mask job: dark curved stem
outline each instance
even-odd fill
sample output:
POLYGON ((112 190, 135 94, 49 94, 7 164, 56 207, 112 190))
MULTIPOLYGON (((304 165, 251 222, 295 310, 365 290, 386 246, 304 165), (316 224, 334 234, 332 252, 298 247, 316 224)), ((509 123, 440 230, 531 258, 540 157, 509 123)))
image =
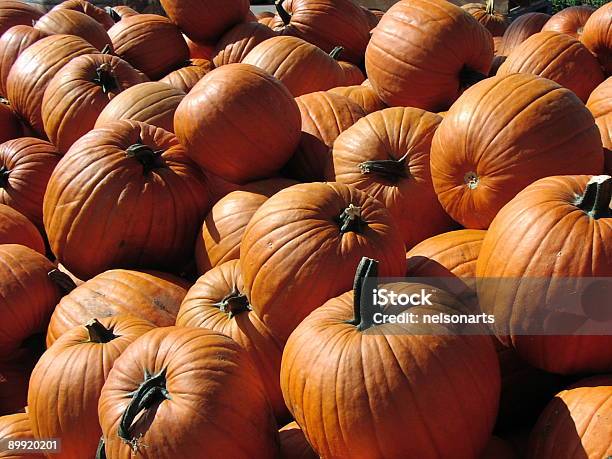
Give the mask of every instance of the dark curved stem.
POLYGON ((248 300, 245 294, 241 293, 235 288, 219 302, 215 304, 221 311, 228 314, 230 319, 239 314, 248 311, 252 310, 248 300))
POLYGON ((101 437, 96 451, 95 459, 107 459, 105 451, 105 444, 104 437, 101 437))
POLYGON ((0 188, 3 188, 7 186, 9 182, 8 183, 10 172, 12 171, 8 170, 5 166, 1 166, 3 167, 0 167, 0 188))
POLYGON ((467 67, 464 67, 460 72, 459 76, 459 80, 461 89, 466 89, 475 84, 487 78, 487 75, 481 73, 467 67))
POLYGON ((397 159, 380 160, 366 161, 359 164, 358 166, 363 174, 376 173, 387 177, 388 178, 404 178, 408 177, 406 169, 406 164, 408 153, 405 153, 401 158, 397 159))
POLYGON ((370 281, 378 276, 378 261, 365 257, 363 257, 358 265, 355 276, 353 288, 353 300, 354 318, 349 323, 356 326, 359 331, 364 331, 374 325, 374 315, 376 311, 371 300, 371 295, 364 293, 364 284, 368 281, 370 281))
POLYGON ((338 222, 340 226, 340 233, 353 232, 361 232, 362 229, 366 222, 362 219, 361 214, 361 208, 353 205, 354 204, 350 204, 347 208, 342 211, 338 218, 338 222))
POLYGON ((339 60, 340 56, 344 50, 344 47, 340 46, 335 46, 329 54, 329 56, 333 59, 337 61, 339 60))
POLYGON ((86 323, 85 326, 89 334, 89 338, 90 342, 99 343, 107 343, 118 337, 111 330, 107 328, 100 322, 95 318, 93 318, 86 323))
POLYGON ((612 196, 612 177, 607 175, 593 176, 589 181, 583 194, 577 198, 575 205, 591 217, 595 219, 612 217, 612 209, 610 208, 612 196))
POLYGON ((92 81, 102 87, 102 91, 106 94, 118 88, 118 84, 116 79, 112 71, 111 66, 107 63, 103 63, 95 70, 96 74, 92 81))
POLYGON ((105 10, 109 15, 115 23, 120 21, 121 20, 121 16, 111 7, 107 6, 106 8, 105 6, 105 10))
POLYGON ((276 0, 275 2, 275 6, 278 14, 282 21, 285 26, 289 25, 289 24, 291 20, 291 16, 284 8, 282 4, 284 0, 276 0))
POLYGON ((149 146, 142 144, 142 140, 139 138, 137 142, 126 149, 126 156, 130 158, 134 158, 140 162, 143 166, 144 172, 145 174, 154 169, 162 167, 163 165, 160 160, 163 150, 154 150, 149 146))
POLYGON ((63 272, 58 269, 54 269, 47 274, 50 279, 65 293, 69 293, 77 287, 76 283, 67 274, 63 272))

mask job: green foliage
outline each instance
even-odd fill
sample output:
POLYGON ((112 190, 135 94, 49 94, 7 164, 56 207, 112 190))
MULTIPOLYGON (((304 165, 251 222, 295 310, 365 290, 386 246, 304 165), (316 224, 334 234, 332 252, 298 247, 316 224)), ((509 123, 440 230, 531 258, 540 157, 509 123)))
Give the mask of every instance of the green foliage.
POLYGON ((606 4, 610 0, 552 0, 553 12, 557 12, 565 8, 572 6, 589 5, 597 8, 606 4))

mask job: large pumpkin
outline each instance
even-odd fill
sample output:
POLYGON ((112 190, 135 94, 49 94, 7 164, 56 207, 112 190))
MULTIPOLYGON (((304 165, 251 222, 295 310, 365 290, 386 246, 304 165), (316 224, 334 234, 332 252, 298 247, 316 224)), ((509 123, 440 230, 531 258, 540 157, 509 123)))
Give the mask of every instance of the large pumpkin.
POLYGON ((537 12, 531 12, 520 16, 511 23, 504 33, 500 49, 497 54, 506 56, 511 53, 514 49, 530 36, 541 31, 542 28, 550 18, 551 16, 545 13, 537 12))
POLYGON ((201 459, 215 457, 246 458, 274 458, 278 453, 278 439, 275 422, 258 372, 246 351, 230 338, 214 331, 198 328, 166 327, 152 330, 135 341, 116 361, 102 390, 98 412, 105 442, 106 456, 115 459, 131 459, 135 450, 142 459, 169 459, 184 458, 201 459), (145 418, 136 419, 141 412, 145 418))
POLYGON ((52 438, 62 438, 61 450, 62 458, 79 458, 94 457, 102 433, 97 416, 98 401, 102 387, 115 361, 128 346, 139 337, 155 327, 149 321, 128 316, 117 316, 98 320, 94 318, 68 331, 43 354, 37 363, 30 378, 28 394, 28 406, 34 438, 42 440, 52 438))
POLYGON ((601 303, 593 305, 587 290, 575 285, 581 299, 582 315, 576 310, 558 309, 559 295, 567 295, 569 280, 554 280, 560 278, 612 277, 612 212, 610 205, 612 198, 612 176, 561 176, 541 179, 526 188, 507 204, 494 219, 483 242, 477 265, 477 276, 483 278, 510 278, 499 282, 489 280, 478 286, 480 305, 487 314, 494 314, 497 318, 494 330, 514 347, 523 359, 532 365, 550 372, 565 374, 584 372, 602 372, 612 370, 612 335, 593 336, 564 333, 583 323, 582 319, 607 313, 601 303), (535 328, 542 336, 524 336, 535 328), (552 279, 543 285, 536 279, 552 279))
POLYGON ((374 89, 385 103, 392 106, 405 106, 422 108, 433 112, 447 109, 474 79, 483 78, 488 74, 493 57, 493 45, 491 34, 467 12, 445 0, 401 0, 390 8, 373 31, 366 53, 365 62, 368 77, 374 89))
POLYGON ((99 115, 108 103, 122 91, 136 84, 148 81, 148 78, 125 61, 115 56, 104 54, 89 54, 75 58, 59 70, 50 82, 45 91, 42 103, 42 117, 45 131, 49 139, 58 149, 62 153, 66 153, 73 143, 93 128, 99 115))
POLYGON ((108 34, 111 38, 115 54, 124 59, 152 79, 157 79, 162 77, 189 58, 189 50, 186 43, 181 34, 180 30, 165 17, 152 14, 140 14, 135 16, 124 18, 108 30, 108 34))
POLYGON ((405 271, 405 249, 401 234, 390 214, 379 201, 356 189, 343 184, 315 182, 295 185, 279 192, 266 201, 255 213, 248 224, 240 247, 240 261, 247 295, 255 312, 279 339, 286 340, 298 324, 310 313, 329 299, 349 289, 353 280, 353 271, 363 256, 378 256, 381 260, 381 276, 402 276, 405 271))
POLYGON ((281 82, 264 71, 248 64, 229 64, 220 67, 207 74, 182 101, 176 111, 174 119, 175 132, 193 160, 202 167, 231 182, 242 183, 271 176, 285 164, 298 144, 300 136, 300 116, 298 107, 291 94, 281 82))
MULTIPOLYGON (((404 324, 375 323, 377 308, 368 300, 371 291, 364 288, 365 281, 376 276, 372 260, 367 260, 358 267, 355 289, 330 300, 307 317, 290 336, 284 349, 281 370, 281 386, 287 405, 315 451, 320 457, 349 458, 476 458, 486 447, 496 416, 500 384, 499 367, 490 336, 454 334, 450 325, 404 324)), ((416 306, 409 309, 421 321, 426 314, 454 315, 457 302, 450 294, 439 291, 431 294, 431 306, 416 306)), ((421 284, 397 283, 378 286, 405 295, 417 295, 428 287, 421 284)), ((406 307, 397 308, 397 318, 407 313, 406 307)))
MULTIPOLYGON (((17 413, 0 417, 0 438, 10 439, 18 441, 25 441, 33 439, 33 434, 31 428, 30 416, 26 413, 17 413)), ((0 459, 45 459, 44 454, 31 454, 25 455, 8 451, 4 451, 0 453, 0 459)))
POLYGON ((365 76, 359 67, 356 65, 346 61, 339 60, 338 63, 344 72, 344 76, 343 85, 349 86, 354 85, 360 85, 365 80, 365 76))
POLYGON ((591 112, 595 118, 595 122, 599 129, 604 149, 605 165, 605 172, 612 175, 612 77, 608 77, 605 81, 596 88, 591 94, 587 102, 587 107, 591 112))
POLYGON ((430 162, 430 151, 432 138, 443 117, 420 109, 396 107, 383 110, 368 115, 340 134, 333 145, 331 159, 327 161, 326 180, 344 183, 363 191, 383 203, 387 208, 398 226, 405 244, 409 248, 427 238, 451 229, 454 225, 439 203, 431 181, 430 162))
POLYGON ((479 3, 469 3, 462 6, 462 8, 469 13, 495 37, 502 37, 508 26, 508 20, 503 14, 495 10, 495 0, 487 0, 485 4, 479 3))
POLYGON ((78 277, 89 278, 108 269, 120 267, 136 267, 178 269, 190 258, 198 227, 207 210, 207 195, 203 176, 190 160, 174 135, 160 128, 134 121, 123 120, 91 131, 76 142, 58 164, 49 182, 44 202, 44 222, 50 245, 58 260, 78 277))
POLYGON ((0 204, 0 244, 19 244, 30 248, 44 255, 45 253, 45 245, 42 237, 39 231, 33 223, 20 213, 7 205, 0 204))
POLYGON ((355 85, 353 86, 347 86, 334 88, 328 91, 331 93, 344 96, 361 106, 365 112, 367 114, 384 109, 386 106, 371 87, 360 85, 355 85))
POLYGON ((319 459, 319 457, 308 443, 302 430, 296 422, 292 422, 279 429, 280 447, 280 459, 319 459))
POLYGON ((201 59, 187 61, 184 66, 167 74, 164 78, 159 80, 187 94, 197 83, 205 75, 214 69, 214 65, 209 61, 201 59))
POLYGON ((586 5, 581 5, 577 6, 573 6, 563 9, 552 16, 541 29, 543 31, 553 31, 567 34, 579 40, 582 35, 586 22, 596 9, 594 7, 586 5))
POLYGON ((0 145, 0 203, 5 204, 12 207, 24 215, 39 227, 42 227, 42 212, 44 196, 50 176, 60 159, 60 156, 54 146, 48 142, 30 137, 24 137, 6 142, 0 145))
POLYGON ((112 99, 100 113, 94 127, 99 128, 110 122, 122 120, 131 120, 141 122, 162 128, 167 131, 174 132, 173 120, 176 109, 185 96, 185 92, 165 82, 146 82, 135 85, 127 89, 112 99))
POLYGON ((14 0, 2 0, 0 3, 0 35, 4 34, 8 29, 16 25, 30 25, 41 17, 43 13, 37 8, 27 3, 14 0))
POLYGON ((588 19, 584 27, 581 40, 585 45, 598 59, 605 71, 607 76, 612 75, 612 27, 610 27, 610 17, 612 14, 612 3, 608 2, 595 11, 588 19))
POLYGON ((44 33, 28 25, 17 25, 6 31, 0 38, 0 95, 7 96, 7 88, 6 84, 10 70, 21 53, 32 44, 46 36, 44 33))
POLYGON ((287 172, 293 177, 303 182, 321 181, 325 180, 325 169, 330 159, 332 149, 334 142, 342 132, 349 128, 367 114, 360 106, 346 97, 326 92, 316 92, 297 97, 296 101, 300 110, 302 123, 302 133, 298 148, 286 166, 287 172))
POLYGON ((64 35, 60 34, 42 38, 25 49, 19 56, 10 70, 7 81, 7 96, 16 112, 39 134, 44 135, 44 129, 41 112, 44 91, 51 80, 60 69, 74 58, 84 54, 91 54, 97 52, 96 48, 81 38, 71 35, 64 35))
POLYGON ((111 39, 102 25, 94 19, 84 13, 69 9, 58 9, 51 11, 43 16, 35 23, 34 28, 48 35, 61 34, 78 36, 85 40, 97 49, 101 51, 106 47, 111 45, 111 39))
POLYGON ((54 7, 53 10, 68 9, 83 13, 94 19, 103 26, 106 31, 115 24, 115 22, 109 13, 103 9, 86 0, 65 0, 54 7))
POLYGON ((255 46, 264 41, 278 35, 268 27, 257 22, 245 22, 235 26, 227 31, 219 40, 216 44, 215 49, 215 54, 213 61, 216 67, 232 63, 240 63, 255 46))
POLYGON ((83 324, 93 318, 101 319, 121 315, 128 315, 147 320, 159 327, 174 325, 177 313, 189 286, 186 281, 168 274, 151 271, 134 271, 118 269, 106 271, 81 284, 61 299, 51 317, 46 338, 47 346, 51 346, 57 339, 72 328, 83 324))
POLYGON ((580 41, 564 33, 552 31, 535 33, 528 38, 511 52, 497 71, 497 75, 506 75, 514 73, 529 73, 550 79, 571 90, 585 103, 591 92, 605 79, 598 61, 580 41))
POLYGON ((489 78, 472 87, 451 107, 434 135, 431 154, 431 168, 434 187, 442 205, 450 216, 467 228, 486 229, 498 211, 520 191, 535 180, 546 176, 569 174, 599 174, 603 167, 603 154, 598 131, 592 116, 574 93, 547 79, 527 74, 512 74, 489 78))

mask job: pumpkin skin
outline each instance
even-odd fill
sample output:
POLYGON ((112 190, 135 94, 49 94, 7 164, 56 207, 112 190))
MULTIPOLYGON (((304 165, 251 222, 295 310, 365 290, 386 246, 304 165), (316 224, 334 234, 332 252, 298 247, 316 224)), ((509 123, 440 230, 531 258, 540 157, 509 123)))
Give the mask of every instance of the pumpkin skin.
POLYGON ((45 131, 49 139, 58 149, 62 154, 66 153, 73 143, 93 128, 99 115, 110 100, 124 90, 136 84, 148 81, 147 77, 122 59, 108 54, 91 54, 77 57, 60 69, 50 82, 45 91, 42 103, 42 117, 45 131))
POLYGON ((240 63, 255 46, 264 41, 277 35, 277 33, 273 31, 268 27, 257 22, 246 22, 237 25, 230 29, 220 38, 215 47, 215 55, 212 61, 216 67, 232 63, 240 63))
POLYGON ((196 63, 192 60, 188 61, 186 65, 178 69, 171 72, 159 81, 169 85, 187 94, 197 83, 205 75, 215 68, 211 61, 200 59, 198 59, 196 63))
MULTIPOLYGON (((30 440, 34 437, 31 428, 30 416, 26 413, 17 413, 0 417, 0 438, 9 438, 15 440, 30 440)), ((23 455, 20 453, 14 453, 6 451, 4 452, 0 452, 0 459, 45 459, 45 456, 41 454, 33 454, 23 455)))
POLYGON ((139 337, 154 328, 153 324, 145 320, 128 316, 117 316, 99 320, 95 319, 69 330, 42 355, 32 373, 28 393, 28 405, 34 437, 38 439, 55 438, 62 438, 61 458, 74 459, 94 456, 102 433, 97 418, 97 406, 102 387, 115 361, 127 347, 139 337))
POLYGON ((30 26, 34 22, 40 18, 43 14, 40 10, 27 3, 13 0, 3 0, 0 4, 0 35, 4 34, 10 28, 17 25, 26 25, 30 26))
POLYGON ((0 244, 19 244, 30 248, 45 256, 45 247, 44 242, 40 233, 34 224, 19 212, 8 206, 0 204, 0 244))
POLYGON ((82 38, 71 35, 63 35, 59 34, 43 38, 32 44, 21 53, 10 70, 7 81, 7 95, 14 110, 40 135, 44 135, 44 129, 41 112, 42 102, 44 92, 50 81, 61 68, 74 58, 86 54, 98 53, 94 47, 82 38))
POLYGON ((444 0, 402 0, 390 8, 373 31, 365 56, 366 73, 374 89, 382 100, 388 105, 420 108, 434 112, 446 109, 456 100, 468 83, 468 75, 474 72, 487 75, 493 58, 493 46, 491 34, 470 14, 453 4, 444 0), (407 17, 411 18, 410 23, 405 22, 407 17))
POLYGON ((452 229, 454 223, 443 210, 433 189, 429 164, 432 138, 443 117, 415 108, 396 107, 383 110, 368 115, 340 134, 334 143, 331 157, 327 164, 325 179, 350 185, 374 197, 386 206, 396 223, 405 244, 409 248, 427 238, 452 229), (385 167, 380 161, 392 160, 385 167))
POLYGON ((152 330, 138 339, 117 359, 102 390, 98 412, 106 444, 105 450, 108 458, 127 459, 133 457, 132 447, 117 436, 120 419, 130 403, 129 393, 138 389, 145 379, 144 370, 150 375, 156 375, 165 370, 165 385, 171 399, 163 399, 153 405, 154 409, 147 410, 148 422, 136 424, 125 432, 131 437, 143 436, 134 439, 134 445, 143 459, 191 458, 196 459, 219 457, 244 458, 270 458, 278 455, 278 436, 268 400, 258 373, 245 350, 230 338, 217 332, 198 328, 167 327, 152 330), (193 416, 194 410, 207 416, 193 416))
POLYGON ((272 176, 285 164, 295 149, 300 139, 300 113, 293 96, 281 82, 257 67, 241 63, 224 65, 207 74, 190 92, 179 105, 174 116, 174 127, 178 138, 187 149, 189 155, 201 168, 212 171, 221 178, 234 183, 243 183, 272 176), (234 126, 244 126, 249 128, 237 130, 234 126))
POLYGON ((207 210, 207 195, 202 174, 190 160, 174 135, 160 128, 135 121, 122 120, 91 131, 76 142, 58 164, 50 179, 45 196, 43 211, 45 227, 51 248, 59 261, 78 277, 89 278, 108 269, 120 267, 145 267, 149 269, 174 269, 189 261, 198 227, 207 210), (99 221, 100 216, 105 216, 105 224, 99 221), (184 196, 182 200, 175 200, 175 196, 184 196))
POLYGON ((460 7, 469 13, 482 25, 490 32, 493 37, 502 37, 508 26, 508 22, 505 16, 494 9, 494 0, 487 0, 486 4, 478 3, 469 3, 460 7))
POLYGON ((169 274, 152 271, 135 271, 118 269, 106 271, 81 284, 61 299, 51 317, 46 338, 47 348, 65 333, 95 317, 101 319, 121 315, 127 315, 146 320, 160 327, 174 325, 181 302, 186 295, 189 284, 185 281, 169 274))
POLYGON ((247 351, 259 373, 276 419, 279 424, 287 421, 290 417, 284 402, 280 386, 280 369, 283 345, 271 333, 251 309, 244 293, 244 287, 238 259, 232 260, 215 267, 199 278, 187 294, 181 305, 175 325, 186 327, 197 327, 212 330, 230 337, 247 351))
POLYGON ((325 167, 329 161, 334 142, 342 132, 349 128, 367 114, 361 107, 346 97, 326 92, 316 92, 297 97, 296 101, 300 110, 302 122, 302 133, 298 148, 285 167, 288 174, 292 177, 304 182, 325 181, 325 167))
POLYGON ((360 85, 354 85, 356 86, 337 87, 328 91, 329 93, 344 96, 362 107, 367 115, 376 111, 384 109, 386 106, 371 87, 360 85))
POLYGON ((338 61, 338 63, 343 70, 345 78, 344 79, 343 85, 349 86, 356 85, 360 85, 365 79, 363 72, 359 68, 359 67, 349 62, 343 61, 338 61))
POLYGON ((3 143, 7 141, 21 137, 23 133, 23 129, 19 120, 9 105, 1 101, 0 102, 0 143, 3 143))
POLYGON ((352 271, 363 256, 375 255, 381 259, 381 277, 403 276, 405 269, 405 249, 401 235, 390 214, 379 201, 356 189, 343 184, 315 182, 295 185, 279 192, 266 201, 255 213, 247 226, 240 248, 240 260, 246 292, 253 309, 275 336, 284 341, 304 318, 327 300, 349 289, 353 280, 352 271))
POLYGON ((63 9, 68 9, 83 13, 94 19, 103 26, 106 31, 115 24, 115 22, 108 12, 101 8, 100 8, 86 0, 66 0, 55 6, 52 11, 63 9))
POLYGON ((141 13, 127 6, 123 5, 118 5, 110 8, 111 10, 119 16, 119 20, 114 21, 118 22, 124 18, 135 16, 141 13))
POLYGON ((242 62, 246 64, 250 64, 262 69, 280 80, 289 90, 294 97, 318 91, 323 91, 343 84, 345 79, 343 70, 334 59, 317 47, 299 38, 288 36, 280 36, 268 39, 255 46, 247 55, 242 62), (307 71, 314 68, 316 72, 307 71))
POLYGON ((190 38, 183 34, 183 37, 188 46, 189 52, 189 57, 192 59, 203 59, 212 60, 215 54, 215 46, 210 44, 194 42, 190 38))
POLYGON ((433 182, 439 201, 451 217, 465 227, 471 229, 486 229, 500 209, 527 185, 543 177, 554 175, 600 173, 603 167, 603 156, 599 133, 590 113, 574 93, 547 79, 527 74, 510 74, 490 78, 475 85, 465 92, 444 117, 433 138, 431 153, 431 167, 433 182), (504 103, 511 94, 515 102, 508 110, 504 103))
POLYGON ((70 9, 58 9, 51 11, 43 16, 35 23, 34 28, 48 35, 61 34, 70 35, 74 35, 82 38, 100 51, 106 46, 111 46, 111 39, 102 25, 94 19, 83 13, 70 9))
POLYGON ((135 85, 125 90, 112 99, 101 112, 97 119, 94 128, 99 128, 111 122, 122 120, 133 120, 156 126, 170 132, 174 132, 173 120, 176 109, 185 96, 185 92, 166 83, 161 82, 146 82, 135 85))
MULTIPOLYGON (((609 261, 612 254, 612 215, 609 208, 612 191, 612 179, 608 176, 559 176, 541 179, 527 187, 506 205, 494 219, 483 242, 477 265, 477 276, 485 278, 551 278, 606 277, 612 276, 612 266, 609 261), (582 204, 578 201, 588 188, 590 193, 600 190, 598 200, 589 194, 582 204), (554 234, 548 231, 555 225, 554 234)), ((510 343, 524 360, 536 367, 553 373, 568 374, 609 371, 612 367, 612 337, 579 335, 526 336, 515 332, 530 320, 543 308, 552 307, 541 294, 554 296, 557 288, 553 285, 543 289, 538 297, 532 293, 526 301, 525 289, 518 283, 510 295, 495 284, 479 290, 480 304, 484 312, 498 316, 495 333, 510 343)))
POLYGON ((6 96, 7 94, 7 81, 9 72, 15 62, 19 56, 27 47, 46 36, 44 33, 28 25, 17 25, 6 31, 0 38, 0 94, 6 96))
POLYGON ((591 94, 587 102, 587 107, 592 113, 601 135, 602 143, 604 147, 604 152, 605 164, 604 169, 607 174, 612 174, 612 77, 608 77, 605 81, 598 86, 591 94))
POLYGON ((552 80, 574 92, 585 103, 591 92, 605 79, 599 63, 589 51, 576 39, 564 33, 549 31, 537 33, 531 36, 513 50, 497 71, 497 75, 506 75, 514 73, 530 73, 552 80))
POLYGON ((497 54, 506 56, 509 55, 512 51, 529 37, 534 34, 540 32, 551 16, 547 14, 538 12, 532 12, 520 16, 510 24, 504 33, 502 40, 501 48, 497 54))
POLYGON ((596 9, 596 8, 586 5, 581 5, 579 6, 573 6, 563 9, 552 16, 546 23, 541 30, 544 31, 553 31, 567 34, 577 39, 580 39, 587 21, 596 9))
POLYGON ((319 459, 319 457, 308 443, 299 425, 295 422, 291 422, 283 427, 279 430, 280 446, 280 459, 319 459))
MULTIPOLYGON (((25 342, 23 347, 18 353, 18 357, 11 356, 9 361, 0 361, 0 416, 8 415, 16 413, 22 413, 27 404, 27 397, 28 385, 31 373, 39 357, 44 350, 44 346, 39 346, 38 335, 33 335, 31 338, 33 346, 25 342)), ((0 453, 0 458, 4 457, 1 452, 0 453)), ((2 359, 6 359, 5 355, 2 359)))
POLYGON ((612 75, 612 27, 610 27, 610 16, 612 13, 612 4, 608 2, 596 10, 588 19, 583 29, 581 40, 586 47, 595 55, 602 66, 607 76, 612 75))
POLYGON ((144 73, 151 79, 157 79, 162 77, 179 66, 189 58, 189 49, 178 28, 169 20, 165 17, 153 14, 141 14, 124 18, 108 30, 116 55, 122 58, 144 73))

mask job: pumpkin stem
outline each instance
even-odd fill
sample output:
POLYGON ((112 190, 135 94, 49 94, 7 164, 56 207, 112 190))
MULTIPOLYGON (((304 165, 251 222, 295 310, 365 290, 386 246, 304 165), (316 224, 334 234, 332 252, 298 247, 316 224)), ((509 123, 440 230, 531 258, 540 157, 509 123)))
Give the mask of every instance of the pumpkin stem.
POLYGON ((353 291, 353 297, 354 318, 349 323, 356 326, 359 331, 364 331, 374 325, 374 308, 369 295, 365 295, 363 289, 365 283, 369 280, 376 278, 378 275, 378 261, 363 256, 357 268, 354 280, 353 291))
POLYGON ((111 7, 107 6, 106 8, 105 6, 105 10, 113 20, 115 23, 120 21, 121 20, 121 16, 111 7))
POLYGON ((459 78, 460 88, 464 90, 477 83, 487 78, 487 75, 481 73, 467 67, 462 67, 464 68, 460 71, 459 78))
POLYGON ((4 165, 0 167, 0 188, 4 188, 8 185, 8 181, 11 170, 8 170, 4 165))
POLYGON ((284 8, 282 4, 284 0, 276 0, 275 2, 275 6, 278 14, 282 21, 285 26, 289 25, 291 20, 291 16, 284 8))
POLYGON ((486 2, 485 11, 487 14, 492 15, 494 14, 495 10, 494 6, 495 0, 487 0, 486 2))
POLYGON ((107 459, 107 457, 105 451, 105 443, 103 435, 100 439, 96 452, 95 459, 107 459))
POLYGON ((160 160, 163 150, 154 150, 149 146, 142 144, 142 139, 139 138, 136 143, 126 149, 126 156, 129 158, 134 158, 140 162, 143 166, 144 172, 145 174, 154 169, 162 167, 160 160))
POLYGON ((66 293, 69 293, 77 287, 76 283, 67 274, 63 272, 58 269, 53 269, 47 274, 50 279, 62 290, 66 293))
POLYGON ((102 48, 101 53, 102 54, 109 55, 113 55, 113 50, 111 44, 107 44, 102 48))
POLYGON ((362 162, 358 166, 362 174, 375 173, 382 175, 390 179, 396 179, 409 177, 406 170, 406 164, 408 153, 407 151, 402 157, 398 159, 376 160, 362 162))
POLYGON ((107 328, 100 322, 95 318, 93 318, 86 323, 85 326, 89 334, 89 341, 95 343, 107 343, 118 337, 111 330, 107 328))
POLYGON ((338 218, 340 227, 340 233, 353 232, 360 232, 363 226, 366 222, 361 218, 361 207, 354 206, 351 202, 347 208, 342 211, 338 218))
POLYGON ((340 56, 344 50, 344 47, 340 46, 335 46, 329 54, 329 56, 333 59, 337 61, 339 60, 340 56))
POLYGON ((118 88, 118 85, 109 63, 103 63, 95 70, 96 74, 92 81, 102 87, 102 91, 106 94, 118 88))
POLYGON ((252 310, 248 300, 245 294, 241 293, 235 288, 219 302, 215 304, 221 311, 228 314, 230 319, 239 314, 248 311, 252 310))
POLYGON ((575 205, 591 217, 595 219, 612 217, 612 209, 610 208, 612 197, 612 177, 608 175, 602 175, 598 176, 593 176, 589 181, 583 194, 577 198, 575 205))
POLYGON ((140 413, 150 408, 156 403, 166 400, 170 400, 171 397, 166 387, 166 369, 162 369, 159 373, 152 375, 145 369, 144 380, 140 385, 138 389, 130 394, 132 399, 121 417, 118 429, 118 435, 123 441, 129 445, 133 451, 137 451, 138 447, 138 438, 133 437, 130 432, 133 422, 140 413))

